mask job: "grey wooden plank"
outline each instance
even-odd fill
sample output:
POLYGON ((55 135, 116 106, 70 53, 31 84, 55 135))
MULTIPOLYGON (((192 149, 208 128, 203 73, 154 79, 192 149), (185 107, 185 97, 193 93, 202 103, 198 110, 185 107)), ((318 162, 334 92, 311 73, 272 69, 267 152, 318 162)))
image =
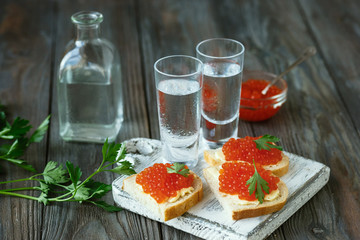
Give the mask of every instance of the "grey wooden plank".
MULTIPOLYGON (((149 115, 150 133, 151 138, 155 139, 159 139, 159 132, 158 119, 156 105, 156 89, 154 81, 153 65, 157 59, 169 55, 174 55, 178 54, 195 56, 195 45, 202 40, 210 37, 221 36, 220 34, 214 35, 214 21, 205 22, 211 18, 209 11, 204 11, 204 9, 210 8, 210 3, 206 1, 137 1, 139 27, 139 31, 141 43, 144 84, 146 88, 146 97, 149 115), (199 31, 199 26, 203 27, 203 31, 199 31)), ((161 235, 163 239, 199 239, 187 233, 161 225, 161 235)))
MULTIPOLYGON (((139 60, 139 49, 138 45, 133 1, 107 1, 57 1, 56 10, 57 17, 55 25, 56 29, 55 40, 56 38, 54 69, 58 66, 66 43, 73 37, 75 31, 70 20, 72 14, 81 10, 94 10, 103 13, 104 21, 101 25, 103 37, 113 42, 120 52, 122 62, 125 110, 124 121, 117 139, 120 142, 133 136, 148 136, 149 132, 145 102, 141 79, 141 64, 139 60)), ((135 214, 124 211, 117 213, 108 213, 99 208, 87 205, 71 204, 55 204, 55 206, 44 209, 44 222, 42 239, 132 239, 141 239, 152 234, 157 231, 158 224, 135 214), (149 226, 149 230, 138 231, 144 224, 149 226)), ((101 144, 64 142, 60 139, 58 130, 57 95, 55 85, 52 90, 53 97, 52 106, 53 121, 50 134, 49 159, 60 162, 64 164, 66 160, 70 160, 83 169, 83 177, 89 174, 100 165, 101 153, 101 144)), ((96 179, 110 184, 116 176, 110 173, 100 175, 96 179)), ((106 198, 107 202, 114 203, 110 194, 106 198)), ((55 82, 56 77, 55 73, 53 77, 55 82)))
POLYGON ((327 70, 334 81, 334 88, 339 94, 349 115, 350 115, 359 135, 360 133, 360 110, 359 106, 360 98, 360 71, 358 67, 360 63, 358 57, 360 53, 360 44, 358 40, 360 37, 360 33, 358 30, 359 23, 360 5, 359 1, 345 1, 334 0, 330 1, 298 1, 300 8, 312 35, 313 35, 321 55, 324 58, 327 70))
POLYGON ((211 3, 206 1, 138 1, 139 30, 141 38, 142 56, 145 86, 146 86, 147 102, 149 108, 151 137, 155 139, 159 139, 159 134, 158 119, 156 105, 156 90, 154 81, 153 65, 158 58, 170 55, 186 55, 195 56, 195 47, 197 43, 204 39, 212 37, 221 36, 221 33, 215 33, 216 29, 215 24, 212 20, 208 21, 211 17, 211 12, 205 10, 211 8, 211 3))
MULTIPOLYGON (((280 136, 285 150, 314 159, 327 164, 334 170, 328 187, 323 190, 301 211, 283 225, 284 235, 295 240, 306 236, 311 238, 320 232, 322 236, 330 236, 336 239, 345 239, 359 235, 351 233, 348 226, 350 222, 347 217, 352 215, 352 220, 359 219, 358 208, 354 205, 359 194, 357 181, 350 183, 344 175, 348 175, 355 179, 359 179, 358 157, 359 153, 355 146, 359 143, 359 139, 353 126, 351 118, 342 99, 338 94, 334 80, 327 69, 327 65, 320 53, 289 74, 287 78, 289 85, 289 99, 279 114, 270 120, 265 122, 253 124, 254 135, 269 133, 280 136), (342 212, 345 206, 353 206, 355 210, 351 214, 342 212), (349 192, 345 187, 348 183, 354 191, 349 192), (297 217, 301 217, 301 227, 298 223, 297 217), (342 207, 337 206, 339 201, 343 202, 342 207), (341 182, 341 187, 336 183, 341 182), (305 219, 313 219, 311 222, 305 219)), ((271 6, 262 2, 261 6, 256 7, 256 1, 241 14, 233 14, 246 17, 246 12, 254 18, 254 13, 262 17, 252 21, 241 20, 247 23, 249 29, 262 29, 262 31, 249 31, 256 33, 255 38, 251 41, 255 46, 249 50, 254 62, 261 66, 272 71, 278 72, 294 59, 306 45, 317 43, 309 32, 301 11, 298 10, 297 5, 290 2, 272 1, 271 6), (276 19, 270 16, 276 15, 276 19)), ((323 8, 320 15, 326 15, 327 10, 323 8)), ((327 41, 323 41, 322 46, 326 45, 327 41)))
MULTIPOLYGON (((50 75, 51 41, 52 27, 51 29, 52 12, 47 10, 52 8, 53 3, 46 1, 38 1, 39 6, 26 1, 0 1, 0 95, 1 103, 6 106, 10 122, 18 116, 29 120, 34 127, 39 125, 49 113, 49 103, 50 75)), ((43 206, 37 202, 13 197, 0 195, 0 239, 39 239, 41 235, 42 215, 43 206)), ((46 157, 47 137, 41 143, 30 145, 23 158, 40 171, 46 163, 46 157)), ((33 174, 7 162, 0 160, 0 181, 29 177, 33 174)), ((1 185, 1 188, 9 188, 31 186, 37 185, 33 182, 1 185)), ((1 139, 1 144, 6 143, 1 139)), ((29 194, 30 192, 23 192, 29 194)))
MULTIPOLYGON (((134 2, 94 1, 65 3, 61 1, 45 2, 40 1, 33 5, 25 1, 1 1, 0 13, 7 13, 6 5, 16 6, 13 14, 0 14, 0 89, 1 99, 8 107, 13 116, 20 115, 29 119, 36 125, 42 121, 49 111, 47 99, 53 98, 51 109, 53 116, 51 127, 49 160, 74 160, 88 173, 98 165, 95 159, 100 157, 100 145, 67 144, 58 139, 56 113, 56 91, 49 94, 50 78, 50 61, 56 60, 53 66, 57 65, 66 41, 70 39, 73 31, 69 18, 72 12, 84 9, 97 9, 105 13, 105 19, 104 34, 111 37, 124 54, 123 65, 125 69, 127 89, 126 96, 129 101, 126 110, 124 125, 118 138, 119 141, 138 136, 159 138, 158 130, 152 67, 155 60, 162 56, 179 53, 195 55, 194 48, 197 42, 206 38, 221 36, 235 38, 243 42, 247 48, 245 67, 280 72, 306 45, 317 44, 320 54, 303 64, 287 76, 290 98, 282 110, 271 120, 261 123, 240 123, 239 136, 269 133, 280 136, 286 150, 328 164, 333 171, 328 185, 268 239, 336 238, 347 239, 359 235, 359 211, 357 200, 359 195, 359 130, 357 110, 358 74, 356 66, 358 49, 358 3, 354 1, 334 1, 326 2, 296 1, 292 2, 276 1, 269 3, 262 1, 182 1, 139 1, 134 2), (54 58, 50 58, 51 26, 57 27, 54 58), (51 24, 53 9, 57 15, 56 24, 51 24), (17 7, 32 18, 23 18, 17 7), (3 21, 10 15, 14 21, 3 21), (107 22, 106 17, 110 15, 112 20, 107 22)), ((10 239, 42 239, 81 237, 106 239, 137 238, 167 239, 171 237, 183 238, 192 237, 176 230, 159 227, 156 223, 129 212, 108 214, 89 206, 81 206, 74 204, 58 204, 44 208, 44 221, 42 221, 42 206, 36 203, 13 198, 0 197, 2 215, 11 217, 0 220, 0 235, 10 239), (29 228, 19 231, 20 224, 29 228)), ((29 149, 25 158, 40 170, 46 162, 45 150, 47 143, 43 142, 29 149)), ((27 176, 24 171, 8 166, 5 178, 27 176)), ((115 177, 109 174, 99 179, 109 182, 115 177)))

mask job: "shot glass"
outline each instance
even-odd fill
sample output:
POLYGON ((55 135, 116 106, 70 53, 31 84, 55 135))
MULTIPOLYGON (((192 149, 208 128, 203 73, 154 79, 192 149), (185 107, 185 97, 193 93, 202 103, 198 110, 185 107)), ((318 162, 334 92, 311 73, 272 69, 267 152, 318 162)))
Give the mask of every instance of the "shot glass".
POLYGON ((216 148, 223 145, 229 138, 237 136, 238 127, 240 96, 245 48, 241 43, 235 40, 222 38, 215 38, 202 41, 196 47, 196 54, 198 59, 203 62, 204 66, 203 75, 202 102, 202 135, 209 148, 216 148))
POLYGON ((163 154, 164 162, 168 162, 172 163, 176 162, 185 164, 190 168, 195 167, 198 161, 198 153, 200 132, 201 104, 202 75, 203 65, 201 61, 191 56, 178 55, 164 57, 158 60, 154 63, 155 80, 157 92, 157 104, 161 139, 163 146, 163 154))

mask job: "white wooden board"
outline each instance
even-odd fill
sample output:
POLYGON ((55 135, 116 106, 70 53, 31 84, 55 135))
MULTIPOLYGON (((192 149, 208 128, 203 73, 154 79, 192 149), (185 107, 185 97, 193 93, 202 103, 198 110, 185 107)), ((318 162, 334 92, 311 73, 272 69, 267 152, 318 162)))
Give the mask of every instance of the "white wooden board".
MULTIPOLYGON (((275 213, 263 216, 234 221, 228 216, 214 196, 202 175, 202 169, 208 166, 203 159, 202 149, 199 156, 199 162, 195 169, 191 169, 202 178, 204 186, 204 195, 203 200, 182 216, 165 222, 160 220, 121 189, 122 181, 125 176, 120 177, 113 181, 113 196, 116 203, 123 208, 149 218, 205 239, 263 239, 269 235, 283 223, 312 197, 329 181, 330 169, 326 166, 318 162, 307 159, 300 156, 285 152, 289 156, 290 160, 289 170, 287 174, 281 178, 286 184, 289 190, 289 195, 288 200, 283 209, 275 213)), ((138 172, 151 165, 155 162, 161 162, 161 141, 142 138, 136 138, 126 142, 128 153, 126 160, 134 161, 135 169, 138 172)))

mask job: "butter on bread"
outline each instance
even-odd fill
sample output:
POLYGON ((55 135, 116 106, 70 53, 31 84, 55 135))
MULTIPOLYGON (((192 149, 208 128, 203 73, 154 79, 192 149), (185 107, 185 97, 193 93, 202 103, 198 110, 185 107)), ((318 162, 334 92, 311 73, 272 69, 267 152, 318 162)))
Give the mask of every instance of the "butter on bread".
POLYGON ((126 178, 123 182, 122 189, 128 193, 132 197, 139 202, 150 211, 152 211, 157 217, 164 221, 167 221, 173 218, 175 218, 183 214, 188 211, 191 207, 195 205, 202 199, 203 193, 203 185, 201 179, 194 173, 190 170, 190 174, 194 174, 194 180, 192 186, 190 186, 194 189, 187 189, 181 193, 181 190, 177 197, 163 203, 157 203, 150 195, 143 192, 142 186, 136 183, 136 174, 130 176, 126 178))
POLYGON ((256 203, 250 202, 248 204, 244 204, 245 200, 241 200, 235 195, 230 195, 219 191, 219 181, 218 179, 219 175, 220 165, 210 167, 203 169, 203 175, 217 199, 233 220, 237 220, 245 218, 255 217, 268 214, 279 210, 285 205, 287 198, 288 194, 288 190, 286 185, 281 179, 278 185, 278 192, 268 200, 265 195, 264 203, 260 204, 257 200, 256 203))
MULTIPOLYGON (((217 149, 209 149, 204 151, 204 158, 207 163, 211 166, 213 166, 220 165, 226 161, 224 155, 222 151, 222 147, 217 149)), ((263 165, 263 169, 269 170, 275 175, 279 177, 283 176, 284 175, 288 172, 289 164, 289 157, 287 156, 282 152, 282 159, 277 164, 269 165, 263 165)))

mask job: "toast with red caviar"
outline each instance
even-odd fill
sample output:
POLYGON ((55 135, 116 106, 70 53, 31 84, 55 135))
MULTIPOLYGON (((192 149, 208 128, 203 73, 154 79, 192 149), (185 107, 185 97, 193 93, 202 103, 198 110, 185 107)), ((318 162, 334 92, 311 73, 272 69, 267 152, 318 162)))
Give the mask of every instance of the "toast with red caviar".
MULTIPOLYGON (((234 221, 245 218, 255 217, 272 213, 280 210, 285 205, 288 194, 288 190, 286 184, 268 170, 263 169, 261 165, 256 164, 256 170, 250 163, 239 161, 235 162, 227 162, 221 165, 205 168, 203 171, 204 176, 212 191, 220 203, 234 221), (252 194, 249 193, 250 179, 254 180, 255 170, 268 184, 268 193, 264 192, 264 188, 260 189, 263 194, 262 198, 258 196, 259 192, 258 189, 254 189, 252 194)), ((254 183, 255 188, 260 185, 260 181, 254 183)))
POLYGON ((228 161, 245 161, 251 163, 254 159, 256 163, 261 164, 266 170, 270 170, 275 175, 280 177, 284 175, 288 172, 289 164, 289 157, 284 154, 279 146, 275 145, 274 141, 278 140, 278 138, 269 135, 265 135, 261 137, 247 137, 236 139, 232 138, 224 144, 222 148, 205 150, 204 153, 204 158, 207 163, 212 166, 216 166, 228 161))
POLYGON ((123 182, 122 189, 148 209, 154 213, 157 217, 165 221, 175 218, 187 212, 190 208, 198 203, 202 199, 203 193, 203 185, 201 179, 193 172, 187 169, 187 167, 182 164, 167 164, 157 163, 139 173, 126 178, 123 182))

